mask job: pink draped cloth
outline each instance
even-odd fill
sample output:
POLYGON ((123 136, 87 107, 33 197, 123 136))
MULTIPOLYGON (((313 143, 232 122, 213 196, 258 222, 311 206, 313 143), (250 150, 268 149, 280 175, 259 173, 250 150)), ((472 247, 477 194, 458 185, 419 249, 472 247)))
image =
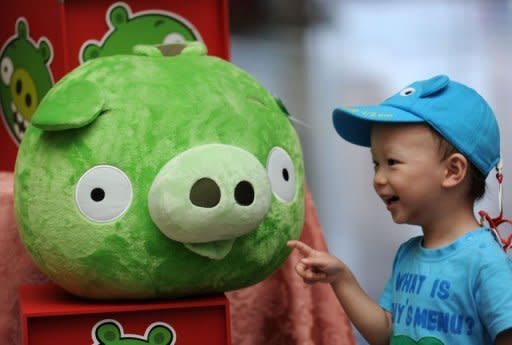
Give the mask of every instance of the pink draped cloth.
MULTIPOLYGON (((294 266, 299 259, 298 253, 294 251, 282 267, 266 280, 248 288, 226 293, 231 305, 232 345, 280 345, 293 344, 308 345, 316 344, 341 345, 356 344, 350 324, 330 287, 325 284, 305 285, 295 273, 294 266)), ((13 174, 0 171, 0 344, 20 344, 20 332, 17 287, 24 284, 36 284, 48 281, 31 260, 19 237, 15 220, 13 200, 13 174)), ((301 239, 316 249, 327 249, 310 193, 306 190, 306 212, 305 223, 301 239)))
POLYGON ((16 226, 13 196, 13 174, 6 172, 0 172, 0 344, 11 344, 16 345, 21 343, 20 324, 17 287, 26 284, 34 284, 49 281, 39 270, 32 261, 22 243, 16 226))

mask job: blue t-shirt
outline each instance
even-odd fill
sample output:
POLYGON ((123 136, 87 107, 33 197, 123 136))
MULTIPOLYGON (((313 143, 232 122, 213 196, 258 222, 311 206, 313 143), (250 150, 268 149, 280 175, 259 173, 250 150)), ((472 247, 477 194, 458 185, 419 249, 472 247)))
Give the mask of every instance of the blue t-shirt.
POLYGON ((381 307, 393 315, 393 336, 391 344, 451 345, 455 344, 474 345, 493 344, 498 333, 512 327, 512 261, 504 252, 489 229, 480 228, 472 232, 466 234, 453 243, 439 249, 427 249, 422 246, 422 236, 413 238, 401 245, 394 259, 392 275, 385 288, 380 300, 381 307))

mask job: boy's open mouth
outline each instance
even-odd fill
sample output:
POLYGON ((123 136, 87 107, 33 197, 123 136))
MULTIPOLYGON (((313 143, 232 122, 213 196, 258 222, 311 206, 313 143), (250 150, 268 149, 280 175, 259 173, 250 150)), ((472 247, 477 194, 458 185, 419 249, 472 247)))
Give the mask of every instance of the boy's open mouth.
POLYGON ((396 202, 397 201, 401 199, 396 195, 392 195, 394 196, 391 196, 383 198, 387 206, 389 206, 396 202))

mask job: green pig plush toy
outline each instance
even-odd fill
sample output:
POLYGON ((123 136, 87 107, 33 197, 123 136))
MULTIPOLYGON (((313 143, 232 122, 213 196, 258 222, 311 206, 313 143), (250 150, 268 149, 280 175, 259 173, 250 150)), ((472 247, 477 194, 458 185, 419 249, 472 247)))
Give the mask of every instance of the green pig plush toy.
POLYGON ((248 74, 228 62, 207 55, 203 44, 195 42, 179 45, 134 47, 135 55, 121 55, 95 59, 82 65, 67 75, 48 92, 35 114, 20 147, 15 169, 15 209, 22 240, 35 262, 53 281, 75 295, 99 299, 173 297, 219 292, 241 288, 261 281, 278 268, 288 256, 286 241, 299 238, 304 219, 303 164, 300 143, 284 106, 248 74))

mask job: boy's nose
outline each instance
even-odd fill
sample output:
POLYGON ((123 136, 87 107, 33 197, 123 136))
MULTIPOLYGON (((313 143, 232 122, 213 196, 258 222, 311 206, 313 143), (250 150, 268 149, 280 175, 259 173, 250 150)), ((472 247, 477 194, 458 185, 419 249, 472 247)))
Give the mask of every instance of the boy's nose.
POLYGON ((374 175, 373 184, 374 182, 374 187, 377 189, 378 186, 381 186, 386 184, 387 183, 387 179, 385 175, 382 171, 378 170, 377 170, 374 175))

